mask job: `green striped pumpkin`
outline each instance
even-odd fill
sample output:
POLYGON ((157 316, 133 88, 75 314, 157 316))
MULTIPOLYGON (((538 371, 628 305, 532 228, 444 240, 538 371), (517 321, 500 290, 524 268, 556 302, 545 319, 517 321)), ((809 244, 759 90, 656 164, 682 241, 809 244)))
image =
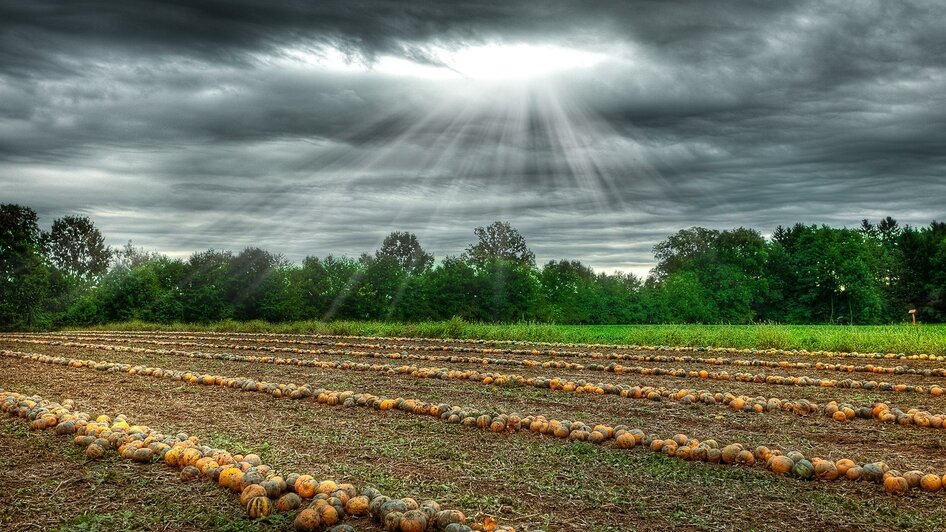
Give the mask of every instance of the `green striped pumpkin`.
POLYGON ((250 518, 255 519, 267 516, 272 512, 272 504, 269 498, 265 497, 253 497, 247 504, 246 508, 247 514, 250 518))

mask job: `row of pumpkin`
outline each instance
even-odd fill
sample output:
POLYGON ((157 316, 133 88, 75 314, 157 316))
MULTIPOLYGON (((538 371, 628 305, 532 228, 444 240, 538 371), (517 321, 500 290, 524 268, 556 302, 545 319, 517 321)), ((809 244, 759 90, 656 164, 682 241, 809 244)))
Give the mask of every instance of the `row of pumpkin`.
MULTIPOLYGON (((761 413, 789 412, 798 415, 822 415, 839 422, 846 422, 861 419, 923 428, 942 429, 946 423, 946 414, 936 414, 915 408, 904 410, 881 403, 860 406, 845 402, 831 401, 823 406, 805 399, 791 400, 769 397, 740 395, 696 389, 672 389, 642 385, 597 383, 553 377, 530 377, 473 370, 451 370, 443 368, 419 368, 415 366, 401 366, 357 363, 350 361, 332 361, 248 355, 155 349, 127 346, 67 343, 72 347, 99 348, 110 351, 165 355, 205 359, 361 371, 370 371, 393 375, 450 380, 462 380, 497 386, 526 386, 580 394, 615 395, 625 398, 658 401, 667 400, 689 405, 716 405, 738 411, 761 413)), ((841 382, 843 388, 874 389, 869 386, 862 386, 860 381, 841 382)), ((943 389, 931 386, 929 393, 936 396, 941 395, 943 389)), ((696 372, 696 377, 701 378, 703 372, 696 372)), ((766 382, 760 379, 744 382, 766 382)))
POLYGON ((417 415, 431 417, 449 423, 501 433, 524 431, 570 440, 599 444, 611 443, 618 449, 644 448, 654 452, 686 460, 751 467, 761 465, 773 473, 790 475, 803 480, 864 480, 883 484, 887 493, 901 495, 915 486, 931 492, 939 491, 945 478, 940 475, 913 471, 902 475, 882 462, 858 464, 849 459, 830 461, 816 457, 808 458, 797 450, 786 453, 761 446, 751 451, 739 442, 721 446, 715 439, 700 441, 681 433, 669 439, 645 434, 642 430, 620 425, 614 426, 556 419, 540 415, 526 416, 469 409, 445 403, 435 404, 412 399, 387 398, 368 393, 339 392, 323 389, 314 389, 307 385, 272 383, 241 377, 229 377, 116 363, 4 351, 3 355, 44 363, 114 372, 119 371, 130 375, 163 378, 194 384, 211 385, 298 399, 315 398, 318 403, 330 406, 365 407, 383 411, 395 409, 417 415), (938 487, 931 479, 933 475, 941 479, 938 487), (925 481, 914 486, 914 476, 925 481), (900 489, 901 478, 905 480, 906 488, 900 489))
POLYGON ((116 338, 144 338, 173 335, 182 340, 211 339, 229 341, 253 341, 259 343, 326 345, 364 349, 422 350, 473 353, 526 355, 530 356, 620 358, 626 351, 641 352, 696 352, 795 357, 826 357, 941 361, 946 359, 943 355, 882 352, 865 353, 818 350, 758 349, 752 348, 675 346, 659 345, 625 345, 531 342, 445 338, 431 339, 399 337, 312 335, 297 339, 290 335, 251 333, 171 333, 86 331, 88 332, 54 333, 58 336, 83 335, 108 336, 116 338), (529 346, 526 348, 498 347, 487 347, 493 345, 529 346), (342 340, 358 340, 353 342, 342 340))
MULTIPOLYGON (((700 357, 688 355, 662 355, 642 353, 616 353, 603 357, 613 361, 607 364, 592 363, 584 364, 559 360, 539 360, 516 358, 496 358, 472 356, 422 354, 407 348, 386 352, 345 349, 317 349, 237 344, 206 343, 188 340, 162 340, 150 338, 128 338, 104 336, 72 336, 70 341, 52 340, 61 336, 20 338, 12 337, 7 340, 14 342, 41 343, 49 342, 53 345, 76 346, 89 346, 80 342, 97 341, 129 342, 170 347, 186 347, 316 355, 328 355, 366 357, 401 360, 417 360, 484 365, 503 365, 598 371, 620 373, 640 373, 643 368, 627 367, 614 361, 626 361, 656 363, 682 363, 776 368, 783 369, 798 369, 852 373, 915 375, 919 377, 946 377, 946 368, 921 368, 903 365, 893 366, 872 365, 830 364, 822 362, 799 362, 782 360, 750 359, 735 359, 724 357, 700 357)), ((930 390, 939 389, 938 393, 942 394, 942 387, 930 386, 930 390)), ((811 379, 815 381, 830 381, 830 379, 811 379)), ((890 383, 877 383, 881 388, 890 383)), ((661 368, 652 368, 655 372, 661 368)))
POLYGON ((370 516, 389 532, 422 532, 429 531, 456 532, 514 532, 514 528, 498 525, 492 516, 467 526, 467 517, 459 510, 442 510, 440 504, 432 500, 419 503, 413 498, 392 499, 371 487, 360 489, 349 483, 339 484, 332 480, 317 480, 310 475, 291 474, 282 477, 256 454, 235 454, 201 444, 197 436, 164 434, 147 426, 136 424, 124 415, 95 417, 83 412, 74 411, 74 401, 66 400, 60 404, 36 397, 3 390, 0 394, 0 411, 29 420, 32 430, 54 429, 57 434, 74 436, 75 443, 86 447, 86 457, 92 460, 100 459, 113 449, 120 457, 140 463, 162 462, 180 470, 179 477, 184 482, 206 480, 237 493, 249 517, 254 519, 269 516, 273 511, 296 512, 294 527, 301 532, 310 532, 327 529, 331 532, 352 532, 355 528, 342 522, 347 517, 355 518, 370 516))

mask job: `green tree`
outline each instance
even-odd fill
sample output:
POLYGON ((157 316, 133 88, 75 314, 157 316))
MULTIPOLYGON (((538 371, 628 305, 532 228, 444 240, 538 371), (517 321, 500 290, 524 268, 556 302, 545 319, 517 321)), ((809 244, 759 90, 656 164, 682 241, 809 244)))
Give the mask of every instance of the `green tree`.
POLYGON ((483 267, 491 262, 499 260, 510 261, 532 267, 535 267, 535 257, 533 253, 527 246, 523 236, 507 222, 497 221, 486 227, 478 227, 473 230, 479 240, 467 248, 465 256, 468 260, 478 267, 483 267))
POLYGON ((315 257, 306 257, 299 273, 298 289, 304 304, 304 312, 306 316, 320 319, 355 318, 357 314, 354 303, 354 290, 363 274, 359 261, 345 257, 337 257, 330 255, 322 259, 315 257))
POLYGON ((233 317, 238 320, 246 320, 261 319, 263 315, 262 306, 267 288, 279 290, 278 281, 274 284, 269 282, 269 278, 278 270, 289 265, 283 257, 258 248, 253 247, 245 249, 230 260, 229 269, 226 275, 226 299, 233 309, 233 317))
POLYGON ((409 275, 416 275, 429 269, 433 265, 434 257, 422 248, 415 234, 407 232, 396 231, 389 234, 384 240, 381 246, 375 253, 375 260, 391 260, 405 271, 409 275))
POLYGON ((544 293, 547 313, 546 317, 552 321, 562 323, 595 323, 601 309, 596 307, 593 303, 597 295, 596 284, 598 280, 593 270, 578 261, 560 260, 562 261, 551 261, 544 266, 539 275, 539 280, 544 293))
POLYGON ((713 312, 712 315, 699 314, 699 321, 710 322, 745 323, 754 320, 765 306, 764 302, 769 289, 766 272, 768 249, 765 239, 756 231, 744 228, 722 231, 696 227, 680 231, 655 246, 654 251, 658 262, 653 274, 657 283, 664 283, 680 274, 691 273, 693 277, 677 277, 677 282, 689 286, 699 286, 709 300, 707 305, 701 307, 701 311, 713 312))
POLYGON ((468 321, 479 320, 486 313, 481 309, 484 302, 479 280, 473 265, 461 258, 448 256, 435 268, 425 276, 425 288, 428 295, 427 300, 431 319, 446 319, 457 317, 468 321))
POLYGON ((542 304, 540 284, 534 268, 527 264, 511 260, 498 259, 482 264, 476 271, 478 310, 480 320, 494 322, 511 322, 537 319, 542 304))
POLYGON ((104 238, 99 230, 89 218, 84 216, 65 216, 54 221, 50 231, 42 234, 41 239, 46 256, 52 264, 67 275, 76 279, 82 284, 93 283, 107 271, 113 252, 104 242, 104 238))
POLYGON ((47 317, 43 311, 46 300, 50 281, 50 271, 41 252, 40 232, 38 226, 38 216, 32 209, 14 204, 1 204, 0 209, 0 328, 28 328, 47 323, 47 317))
POLYGON ((231 263, 233 259, 231 252, 218 252, 213 249, 193 254, 186 263, 187 273, 180 286, 184 310, 184 321, 204 323, 232 318, 234 314, 233 305, 228 297, 230 282, 231 263))

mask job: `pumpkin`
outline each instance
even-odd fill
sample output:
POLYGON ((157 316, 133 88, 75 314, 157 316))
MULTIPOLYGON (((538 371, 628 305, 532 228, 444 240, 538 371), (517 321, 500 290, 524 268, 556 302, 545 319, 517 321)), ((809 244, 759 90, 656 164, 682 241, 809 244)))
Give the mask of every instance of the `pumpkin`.
POLYGON ((625 449, 631 449, 637 445, 637 438, 633 435, 629 433, 624 433, 617 437, 615 441, 618 448, 625 449))
POLYGON ((850 480, 855 481, 862 479, 862 467, 855 465, 849 468, 848 468, 845 474, 846 478, 850 480))
POLYGON ((432 521, 438 511, 439 512, 441 509, 439 503, 435 502, 437 501, 430 500, 422 502, 419 509, 424 512, 428 519, 428 521, 432 521))
POLYGON ((203 456, 199 450, 192 448, 187 448, 183 453, 180 458, 178 465, 178 467, 195 465, 196 463, 203 456))
POLYGON ((435 524, 438 529, 446 529, 449 524, 466 524, 466 518, 464 514, 457 510, 442 510, 435 515, 435 524))
POLYGON ((381 510, 384 504, 386 504, 391 499, 384 495, 378 495, 371 499, 369 506, 369 511, 376 521, 380 521, 382 516, 381 515, 381 510))
POLYGON ((918 488, 921 480, 923 476, 923 472, 914 470, 906 473, 902 475, 907 481, 910 488, 918 488))
POLYGON ((403 514, 397 511, 393 511, 385 515, 383 525, 385 532, 398 532, 400 529, 400 525, 403 514))
POLYGON ((755 463, 755 457, 753 453, 747 450, 743 450, 738 453, 736 457, 736 463, 741 464, 748 466, 753 466, 755 463))
POLYGON ((320 511, 320 516, 322 523, 326 526, 332 526, 338 523, 340 519, 339 513, 335 507, 327 503, 320 511))
POLYGON ((890 476, 883 481, 885 492, 891 495, 903 495, 909 490, 909 484, 906 478, 890 476))
POLYGON ((343 519, 345 515, 344 502, 337 497, 331 496, 326 496, 323 494, 318 494, 317 497, 327 497, 326 502, 335 508, 338 514, 339 519, 343 519))
POLYGON ((222 487, 229 487, 231 477, 238 474, 242 474, 239 468, 233 467, 227 467, 219 474, 218 479, 218 484, 222 487))
POLYGON ((788 457, 794 462, 798 462, 800 460, 805 459, 804 455, 798 451, 791 451, 787 453, 784 455, 788 457))
POLYGON ((279 511, 286 512, 294 510, 302 505, 302 500, 296 493, 287 493, 278 498, 276 503, 276 507, 279 511))
POLYGON ((407 505, 403 500, 399 499, 392 499, 381 506, 380 512, 382 518, 389 513, 395 511, 402 513, 402 514, 408 511, 409 509, 407 505))
POLYGON ((866 463, 862 468, 862 476, 867 480, 873 482, 881 482, 883 478, 884 471, 883 466, 876 463, 866 463))
POLYGON ((803 459, 796 462, 792 468, 792 475, 801 479, 811 479, 814 475, 814 468, 810 461, 803 459))
POLYGON ((250 484, 241 490, 240 500, 241 504, 245 506, 253 499, 259 497, 266 497, 266 491, 260 484, 250 484))
POLYGON ((87 447, 86 451, 86 455, 88 459, 93 460, 98 459, 103 457, 105 453, 105 449, 96 443, 92 443, 87 447))
POLYGON ((472 532, 472 528, 464 524, 456 523, 452 523, 443 528, 443 532, 472 532))
POLYGON ((200 471, 194 466, 185 466, 181 471, 179 475, 180 480, 187 482, 195 480, 200 477, 200 471))
POLYGON ((406 497, 401 499, 404 504, 408 510, 415 510, 419 508, 418 502, 414 498, 406 497))
POLYGON ((328 480, 324 480, 318 484, 316 491, 318 493, 327 494, 331 493, 337 489, 337 485, 334 481, 328 480))
POLYGON ((135 449, 132 456, 132 460, 139 463, 151 463, 154 453, 150 449, 146 448, 135 449))
POLYGON ((835 465, 838 471, 839 475, 845 475, 848 469, 856 465, 852 460, 848 459, 840 459, 835 462, 835 465))
POLYGON ((252 519, 268 516, 272 510, 271 500, 266 497, 254 497, 246 506, 247 515, 252 519))
POLYGON ((942 482, 941 478, 937 475, 933 474, 927 474, 922 477, 920 481, 920 486, 924 491, 931 492, 935 492, 939 491, 942 487, 942 482))
POLYGON ((318 485, 313 477, 309 475, 303 475, 298 478, 294 484, 294 490, 301 498, 310 498, 314 496, 318 485))
POLYGON ((838 470, 834 463, 826 460, 818 460, 814 465, 815 477, 820 480, 832 481, 837 479, 839 475, 838 470))
POLYGON ((219 466, 219 463, 212 458, 208 457, 200 458, 195 464, 195 466, 202 474, 206 475, 210 470, 219 466))
POLYGON ((241 482, 241 489, 249 485, 257 484, 261 484, 265 479, 264 475, 254 468, 249 468, 243 475, 241 482))
POLYGON ((286 489, 285 483, 281 477, 277 476, 259 483, 265 490, 267 496, 274 499, 278 499, 286 489))
POLYGON ((284 478, 288 488, 289 489, 294 491, 294 486, 295 482, 302 476, 296 473, 293 473, 284 478))
POLYGON ((164 454, 164 459, 168 466, 177 467, 181 456, 185 448, 178 446, 173 447, 164 454))
POLYGON ((261 459, 258 455, 250 453, 244 456, 242 461, 249 463, 254 466, 258 466, 262 464, 261 459))
POLYGON ((334 526, 329 532, 356 532, 356 529, 350 525, 344 524, 334 526))
POLYGON ((722 460, 726 463, 730 464, 733 463, 738 455, 743 449, 741 444, 732 444, 728 445, 722 449, 722 460))
POLYGON ((427 517, 423 512, 417 509, 412 509, 402 515, 400 522, 400 532, 424 532, 427 527, 427 517))
POLYGON ((786 456, 774 456, 769 459, 768 465, 769 469, 775 473, 780 474, 787 474, 791 472, 794 462, 786 456))
POLYGON ((363 516, 368 514, 369 510, 369 499, 365 496, 358 496, 349 499, 345 506, 346 513, 353 516, 363 516))
POLYGON ((242 491, 243 487, 243 483, 242 481, 244 473, 240 470, 237 470, 229 476, 227 486, 234 492, 238 492, 242 491))
POLYGON ((321 529, 322 524, 320 514, 313 509, 309 508, 303 510, 298 513, 293 523, 294 529, 298 532, 315 532, 321 529))

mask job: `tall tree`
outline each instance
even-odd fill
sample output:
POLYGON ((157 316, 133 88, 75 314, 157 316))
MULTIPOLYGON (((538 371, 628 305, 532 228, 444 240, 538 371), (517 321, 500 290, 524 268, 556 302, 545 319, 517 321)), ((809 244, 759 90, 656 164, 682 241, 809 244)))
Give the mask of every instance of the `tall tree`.
POLYGON ((227 299, 233 308, 234 318, 240 320, 262 319, 262 305, 263 297, 267 288, 272 289, 277 286, 267 282, 269 277, 279 268, 287 267, 287 262, 282 256, 273 254, 259 248, 252 247, 245 249, 230 261, 230 266, 227 276, 227 299))
POLYGON ((396 231, 389 234, 383 241, 381 246, 375 253, 375 258, 379 260, 389 259, 404 269, 408 275, 414 275, 427 270, 433 265, 434 257, 423 249, 414 233, 396 231))
POLYGON ((44 319, 43 307, 49 286, 49 270, 41 253, 40 233, 37 214, 32 209, 14 204, 1 204, 0 209, 0 327, 9 328, 32 327, 44 319))
POLYGON ((233 317, 233 306, 228 297, 229 274, 233 257, 230 252, 219 252, 211 249, 203 252, 194 253, 187 261, 187 274, 181 284, 185 321, 192 322, 205 322, 216 321, 233 317))
POLYGON ((699 312, 688 321, 743 323, 754 320, 768 291, 768 284, 765 275, 768 250, 765 240, 757 231, 744 228, 722 231, 696 227, 677 232, 655 246, 654 251, 658 262, 653 274, 655 280, 680 294, 702 294, 709 298, 708 305, 701 305, 699 312), (673 279, 673 283, 666 282, 673 279))
POLYGON ((533 253, 527 246, 523 236, 507 222, 497 221, 486 227, 476 227, 474 232, 479 240, 467 248, 465 257, 478 267, 483 267, 492 261, 501 260, 510 261, 531 267, 535 267, 535 257, 533 253))
POLYGON ((65 216, 54 221, 50 231, 41 237, 44 250, 51 263, 66 274, 84 283, 93 282, 107 271, 112 255, 112 250, 104 244, 104 238, 99 230, 89 218, 84 216, 65 216))

